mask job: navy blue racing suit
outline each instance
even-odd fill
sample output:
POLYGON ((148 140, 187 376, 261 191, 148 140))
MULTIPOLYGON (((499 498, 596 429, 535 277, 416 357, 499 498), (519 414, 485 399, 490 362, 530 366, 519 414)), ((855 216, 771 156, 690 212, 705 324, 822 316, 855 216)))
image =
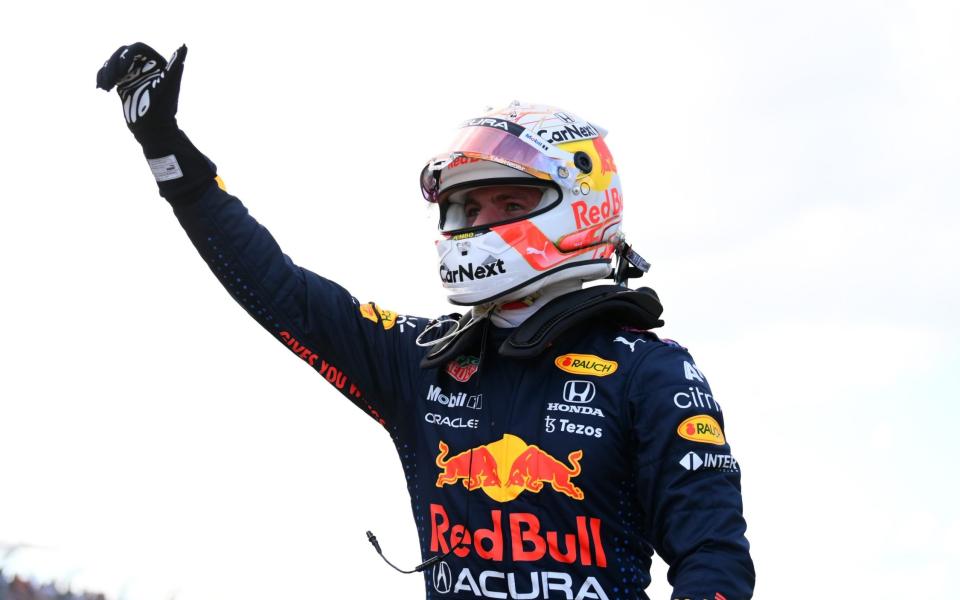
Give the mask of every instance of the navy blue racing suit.
POLYGON ((495 351, 509 332, 487 325, 482 349, 456 357, 443 367, 426 369, 419 366, 426 351, 414 342, 429 320, 394 313, 371 303, 362 304, 341 286, 294 264, 264 227, 258 224, 237 199, 213 183, 188 196, 171 199, 176 216, 205 261, 236 301, 266 330, 390 433, 403 463, 423 558, 447 555, 424 573, 427 599, 643 599, 654 549, 670 565, 668 576, 677 599, 742 600, 752 597, 754 574, 742 513, 739 467, 723 434, 723 415, 704 376, 685 349, 645 331, 634 331, 600 320, 577 326, 533 360, 506 359, 495 351))

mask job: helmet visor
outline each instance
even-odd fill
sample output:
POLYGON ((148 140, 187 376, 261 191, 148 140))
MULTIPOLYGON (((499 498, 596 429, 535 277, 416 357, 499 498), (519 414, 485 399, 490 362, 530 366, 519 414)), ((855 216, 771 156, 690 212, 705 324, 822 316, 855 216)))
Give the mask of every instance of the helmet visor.
POLYGON ((462 156, 492 161, 523 171, 541 179, 552 180, 563 187, 568 188, 575 184, 576 176, 579 172, 573 165, 573 155, 542 140, 533 132, 509 121, 492 118, 483 118, 470 120, 459 131, 446 152, 429 161, 421 174, 421 187, 424 197, 431 202, 437 202, 440 185, 440 172, 453 160, 462 156))
POLYGON ((549 209, 556 205, 561 196, 560 192, 555 185, 547 181, 532 179, 502 180, 455 186, 443 192, 435 205, 439 210, 439 223, 441 232, 455 234, 478 230, 485 230, 500 225, 532 217, 549 209))

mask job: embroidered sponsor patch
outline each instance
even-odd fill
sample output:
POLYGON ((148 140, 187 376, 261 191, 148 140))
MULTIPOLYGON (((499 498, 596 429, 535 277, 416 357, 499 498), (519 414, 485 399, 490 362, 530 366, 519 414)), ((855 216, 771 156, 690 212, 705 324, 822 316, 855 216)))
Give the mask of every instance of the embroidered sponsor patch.
POLYGON ((479 365, 479 358, 472 356, 460 356, 446 364, 446 371, 451 377, 460 382, 466 382, 478 371, 479 365))
POLYGON ((683 438, 692 441, 717 445, 721 445, 725 444, 725 438, 722 430, 718 422, 712 417, 708 415, 696 415, 685 420, 680 424, 677 430, 678 435, 683 438))
POLYGON ((398 316, 396 312, 381 308, 373 303, 367 303, 359 306, 360 313, 365 318, 375 323, 380 322, 385 330, 389 330, 396 325, 398 316))
POLYGON ((607 376, 615 372, 618 367, 618 362, 604 359, 595 355, 581 354, 567 354, 556 357, 555 364, 559 369, 569 373, 584 375, 591 375, 601 377, 607 376))

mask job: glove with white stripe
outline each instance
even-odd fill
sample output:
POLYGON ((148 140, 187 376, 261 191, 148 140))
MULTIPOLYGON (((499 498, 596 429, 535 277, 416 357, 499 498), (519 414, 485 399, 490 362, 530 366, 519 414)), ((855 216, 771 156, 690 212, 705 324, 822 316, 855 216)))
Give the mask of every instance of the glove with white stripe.
POLYGON ((216 166, 199 151, 179 128, 176 119, 180 86, 187 49, 184 44, 167 60, 146 44, 138 43, 118 48, 97 73, 97 87, 108 91, 116 86, 122 102, 123 111, 128 127, 142 147, 163 196, 168 199, 181 198, 201 189, 216 177, 216 166))

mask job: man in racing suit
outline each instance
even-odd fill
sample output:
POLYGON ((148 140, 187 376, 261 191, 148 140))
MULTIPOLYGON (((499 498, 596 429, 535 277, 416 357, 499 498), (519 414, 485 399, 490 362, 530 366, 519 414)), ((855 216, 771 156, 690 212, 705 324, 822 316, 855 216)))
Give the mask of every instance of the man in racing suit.
POLYGON ((421 545, 427 598, 645 599, 653 550, 667 562, 675 598, 735 600, 751 598, 755 578, 742 513, 739 467, 723 434, 723 415, 702 372, 685 349, 648 331, 659 324, 660 304, 650 289, 631 291, 622 284, 581 288, 584 281, 610 276, 612 254, 619 258, 614 274, 617 284, 649 266, 626 246, 619 228, 623 205, 615 166, 600 128, 558 109, 516 104, 465 123, 450 150, 429 162, 420 178, 425 196, 440 207, 440 275, 453 303, 473 307, 468 313, 431 320, 400 315, 372 303, 361 303, 342 287, 295 264, 216 175, 216 168, 179 130, 175 117, 186 46, 167 61, 143 43, 119 48, 98 73, 98 87, 119 89, 127 123, 142 147, 164 197, 202 257, 235 300, 274 337, 390 432, 403 464, 421 545))

